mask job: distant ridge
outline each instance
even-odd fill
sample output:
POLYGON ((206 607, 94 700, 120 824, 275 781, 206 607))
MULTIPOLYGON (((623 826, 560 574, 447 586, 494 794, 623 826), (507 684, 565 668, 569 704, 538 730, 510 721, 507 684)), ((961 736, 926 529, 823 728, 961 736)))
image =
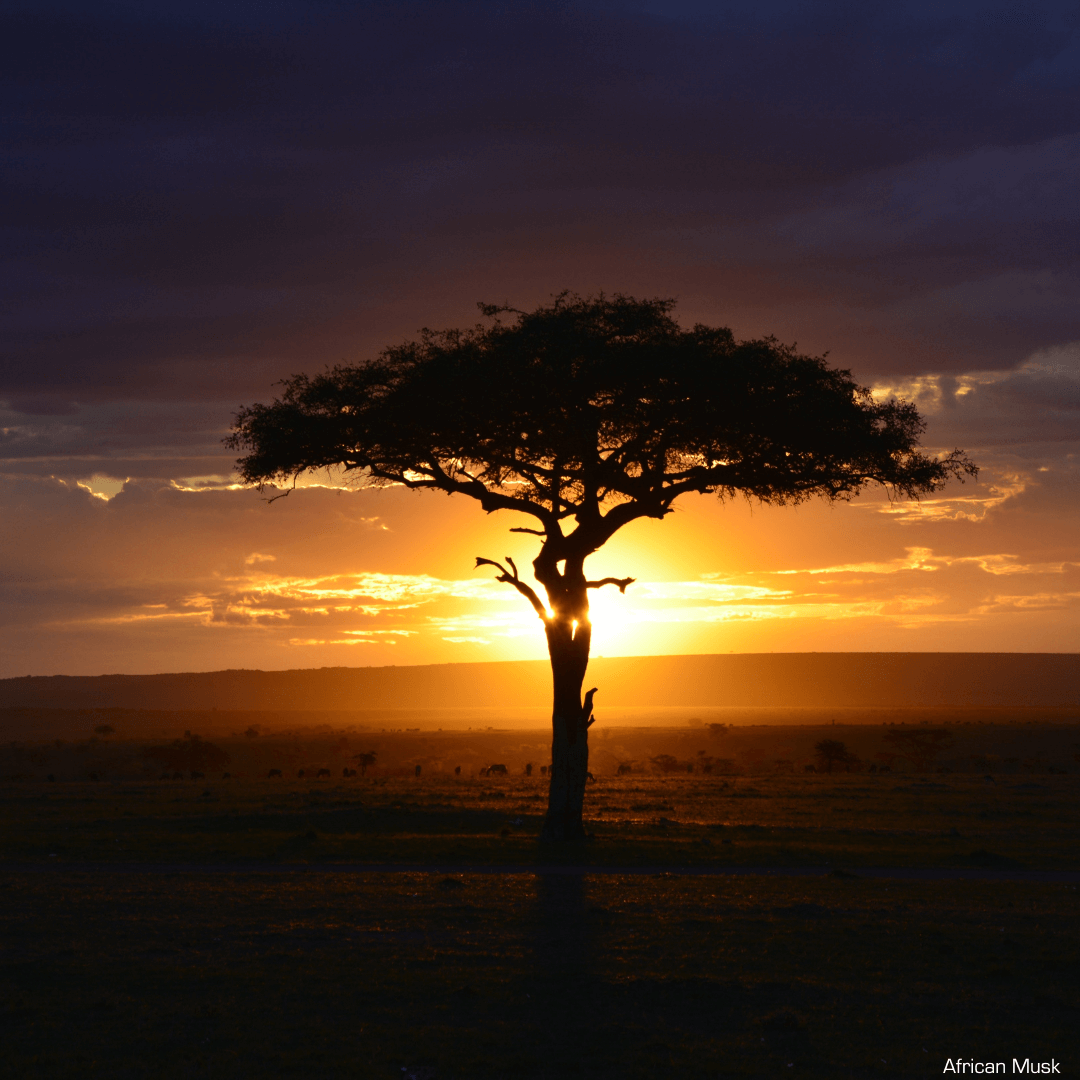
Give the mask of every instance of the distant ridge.
MULTIPOLYGON (((588 679, 602 691, 598 700, 609 706, 774 707, 1055 707, 1080 705, 1080 653, 769 653, 595 658, 590 665, 588 679)), ((244 670, 146 675, 32 676, 0 680, 0 708, 109 708, 192 710, 336 710, 543 706, 550 691, 546 660, 401 667, 346 667, 276 671, 244 670)))

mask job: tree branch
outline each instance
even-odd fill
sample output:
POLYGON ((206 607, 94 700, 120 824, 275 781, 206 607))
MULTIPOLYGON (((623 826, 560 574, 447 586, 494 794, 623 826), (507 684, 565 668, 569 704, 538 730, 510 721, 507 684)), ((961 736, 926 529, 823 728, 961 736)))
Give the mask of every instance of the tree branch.
POLYGON ((452 477, 434 462, 428 462, 423 466, 429 471, 436 486, 448 492, 468 495, 480 502, 482 508, 489 513, 501 509, 507 509, 525 513, 537 518, 546 526, 550 526, 554 516, 545 508, 529 501, 508 496, 491 490, 478 480, 463 482, 452 477))
POLYGON ((586 581, 586 588, 599 588, 609 584, 617 585, 621 593, 625 594, 626 587, 637 580, 631 577, 619 579, 612 577, 607 577, 596 581, 586 581))
POLYGON ((291 486, 278 494, 264 500, 267 504, 271 504, 279 499, 287 497, 296 487, 299 473, 294 473, 291 486))
POLYGON ((594 687, 586 693, 582 710, 582 721, 583 725, 586 730, 591 727, 595 720, 593 716, 593 701, 597 688, 594 687))
POLYGON ((533 589, 525 583, 521 581, 515 564, 508 555, 505 560, 509 564, 510 570, 506 569, 503 565, 496 561, 476 556, 476 568, 485 565, 491 565, 500 571, 497 581, 512 585, 522 595, 530 602, 540 619, 546 624, 550 621, 548 613, 543 604, 533 589))

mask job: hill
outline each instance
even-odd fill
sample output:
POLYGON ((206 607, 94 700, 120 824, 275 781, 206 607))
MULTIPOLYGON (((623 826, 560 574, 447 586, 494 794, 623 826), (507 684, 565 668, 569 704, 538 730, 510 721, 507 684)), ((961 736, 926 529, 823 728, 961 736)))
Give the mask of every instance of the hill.
MULTIPOLYGON (((600 687, 604 706, 662 707, 885 708, 1076 707, 1080 702, 1080 655, 1069 653, 772 653, 595 658, 589 667, 589 684, 600 687)), ((199 710, 345 711, 398 709, 515 708, 545 705, 551 681, 546 660, 470 664, 304 669, 281 671, 240 670, 146 675, 32 676, 0 680, 0 708, 102 708, 199 710)))

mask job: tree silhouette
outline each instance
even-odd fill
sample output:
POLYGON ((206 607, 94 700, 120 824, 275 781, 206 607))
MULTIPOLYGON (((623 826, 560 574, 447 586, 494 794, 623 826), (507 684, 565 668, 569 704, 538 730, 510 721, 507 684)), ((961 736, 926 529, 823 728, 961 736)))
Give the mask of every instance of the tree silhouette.
POLYGON ((362 776, 366 776, 366 771, 367 767, 376 765, 377 754, 374 750, 369 752, 363 752, 353 756, 359 762, 362 776))
POLYGON ((510 530, 537 536, 541 545, 532 570, 547 600, 522 578, 513 559, 476 558, 526 599, 544 626, 553 676, 552 765, 545 838, 580 838, 594 689, 581 696, 590 650, 589 590, 612 585, 625 592, 633 577, 588 580, 583 564, 621 528, 639 518, 664 519, 680 496, 697 491, 791 505, 813 497, 847 499, 872 482, 912 499, 976 469, 959 450, 936 458, 919 452, 922 419, 911 403, 876 400, 846 372, 770 338, 737 341, 729 329, 698 325, 684 330, 672 316, 674 301, 564 294, 530 312, 480 304, 486 322, 467 330, 423 331, 418 339, 388 348, 374 359, 288 379, 278 400, 241 409, 226 444, 243 453, 237 467, 247 483, 292 482, 306 470, 340 466, 369 486, 399 485, 473 497, 486 512, 505 510, 527 515, 531 525, 510 530))
POLYGON ((849 768, 857 762, 856 756, 848 750, 845 744, 838 740, 827 739, 817 742, 814 748, 817 755, 819 768, 823 768, 827 772, 832 773, 834 765, 849 768))

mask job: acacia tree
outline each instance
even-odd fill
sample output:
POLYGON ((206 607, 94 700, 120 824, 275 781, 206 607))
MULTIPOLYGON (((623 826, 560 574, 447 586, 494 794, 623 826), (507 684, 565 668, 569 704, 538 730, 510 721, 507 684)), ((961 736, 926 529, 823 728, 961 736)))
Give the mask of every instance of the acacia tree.
POLYGON ((835 765, 849 768, 857 762, 856 756, 848 750, 843 742, 832 739, 827 739, 817 742, 814 747, 818 760, 818 766, 830 774, 835 765))
POLYGON ((531 312, 480 304, 486 321, 470 329, 422 332, 419 339, 388 348, 373 359, 287 380, 278 400, 241 409, 226 444, 243 454, 237 465, 246 483, 294 482, 306 470, 341 466, 365 485, 430 489, 474 498, 486 512, 513 511, 532 520, 514 529, 540 540, 532 571, 547 601, 521 575, 513 559, 476 558, 529 602, 544 627, 553 676, 552 759, 545 839, 580 838, 594 689, 581 696, 590 652, 589 590, 611 585, 624 592, 634 578, 588 579, 584 562, 620 529, 639 518, 664 518, 683 494, 708 492, 725 499, 738 494, 770 504, 794 504, 810 498, 847 499, 872 482, 914 499, 977 469, 960 451, 930 457, 918 449, 924 423, 912 403, 876 400, 845 371, 769 338, 739 341, 729 329, 698 325, 686 330, 674 320, 672 300, 562 294, 531 312))

